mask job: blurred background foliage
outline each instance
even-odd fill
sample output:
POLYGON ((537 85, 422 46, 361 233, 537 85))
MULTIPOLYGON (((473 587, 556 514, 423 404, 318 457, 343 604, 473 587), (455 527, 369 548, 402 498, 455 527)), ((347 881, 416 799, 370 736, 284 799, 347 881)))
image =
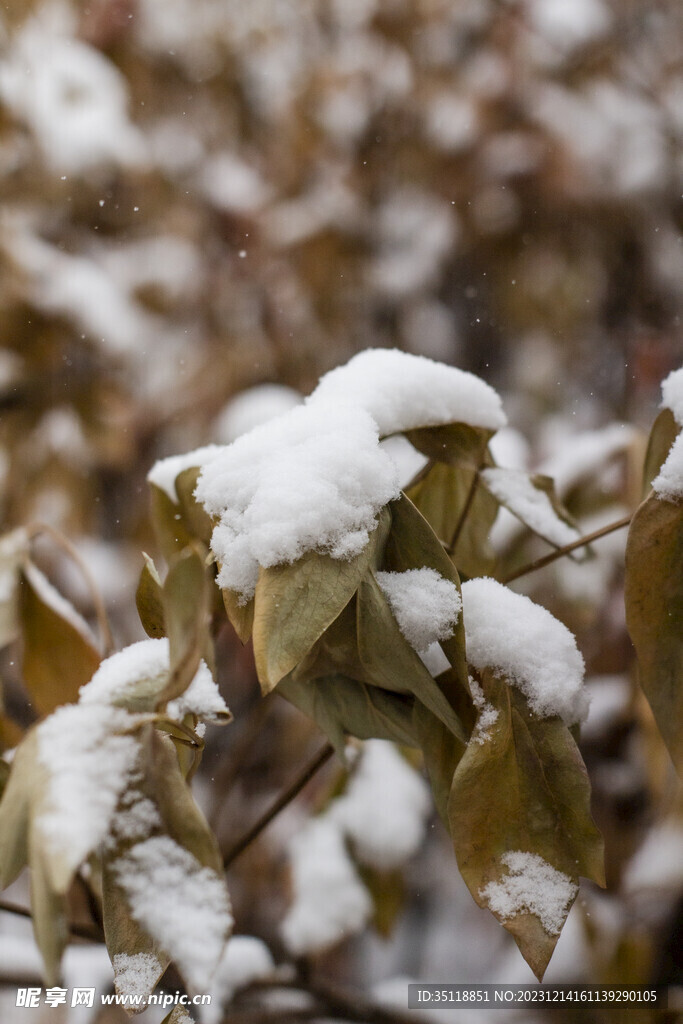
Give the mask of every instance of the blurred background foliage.
MULTIPOLYGON (((149 525, 146 474, 155 458, 235 437, 245 426, 296 400, 294 391, 258 390, 247 405, 232 402, 244 390, 273 383, 307 394, 320 374, 367 346, 394 346, 476 371, 502 392, 512 425, 496 442, 499 463, 554 474, 561 497, 588 532, 632 509, 640 497, 641 433, 655 416, 661 379, 682 360, 683 10, 678 0, 86 0, 4 0, 0 8, 0 506, 4 529, 41 521, 69 536, 98 581, 119 645, 141 637, 132 598, 143 549, 157 551, 149 525)), ((668 761, 634 681, 621 592, 624 532, 599 541, 588 563, 561 562, 522 581, 524 588, 576 630, 595 700, 583 746, 594 783, 596 816, 607 837, 608 894, 588 890, 572 915, 559 975, 593 981, 681 980, 680 946, 683 832, 668 761)), ((322 959, 327 971, 368 982, 397 973, 462 980, 527 980, 515 953, 460 889, 450 851, 434 835, 404 890, 408 901, 391 945, 369 936, 322 959)), ((237 723, 210 743, 198 787, 225 846, 318 740, 311 727, 277 697, 261 705, 249 654, 226 630, 219 659, 223 688, 237 723)), ((239 927, 278 945, 287 869, 280 842, 295 820, 259 843, 231 879, 239 927)), ((86 616, 95 610, 74 560, 39 540, 34 543, 51 576, 86 616)), ((501 567, 516 567, 548 549, 501 516, 492 536, 501 567)), ((21 728, 31 721, 11 648, 1 663, 7 711, 21 728)), ((377 885, 385 919, 397 901, 396 885, 377 885)), ((317 806, 334 783, 334 769, 307 797, 317 806)))

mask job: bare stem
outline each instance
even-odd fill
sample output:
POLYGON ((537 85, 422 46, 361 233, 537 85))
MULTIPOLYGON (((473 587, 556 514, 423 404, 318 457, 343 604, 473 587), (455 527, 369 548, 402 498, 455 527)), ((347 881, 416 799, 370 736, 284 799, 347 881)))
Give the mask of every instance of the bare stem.
POLYGON ((271 822, 298 794, 331 757, 335 750, 328 742, 303 769, 288 788, 279 796, 268 810, 263 814, 249 831, 238 840, 224 856, 223 866, 227 869, 240 854, 260 835, 271 822))
MULTIPOLYGON (((363 994, 342 989, 320 980, 300 977, 289 981, 270 981, 256 982, 245 991, 244 995, 272 990, 283 989, 304 993, 312 997, 318 1004, 317 1009, 307 1007, 292 1011, 293 1017, 277 1017, 277 1023, 281 1020, 301 1020, 327 1018, 362 1024, 416 1024, 419 1015, 384 1006, 368 999, 363 994)), ((256 1015, 264 1012, 262 1007, 260 1011, 255 1009, 232 1010, 229 1019, 231 1023, 238 1021, 242 1024, 259 1024, 263 1020, 270 1020, 256 1015)))
POLYGON ((106 610, 103 600, 93 576, 83 557, 71 541, 49 524, 43 523, 35 523, 30 526, 27 531, 30 540, 46 533, 75 563, 79 568, 90 592, 97 619, 105 656, 110 655, 115 648, 106 610))
MULTIPOLYGON (((69 925, 69 931, 72 936, 94 943, 103 943, 103 937, 100 931, 75 924, 69 925)), ((5 901, 0 901, 0 911, 22 917, 31 920, 32 916, 30 909, 16 904, 5 901)))
POLYGON ((565 556, 571 552, 630 524, 632 517, 632 513, 623 518, 582 537, 577 540, 555 550, 547 555, 536 560, 517 570, 500 582, 507 584, 519 578, 544 567, 565 556))

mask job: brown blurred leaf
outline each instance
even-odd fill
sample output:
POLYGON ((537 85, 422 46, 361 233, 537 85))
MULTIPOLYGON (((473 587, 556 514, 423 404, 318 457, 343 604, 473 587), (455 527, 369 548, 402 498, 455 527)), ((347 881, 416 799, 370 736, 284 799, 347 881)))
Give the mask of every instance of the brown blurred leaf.
POLYGON ((433 460, 450 465, 477 469, 484 463, 488 443, 495 431, 471 426, 465 423, 454 423, 443 426, 426 427, 408 431, 404 434, 415 448, 433 460))
POLYGON ((160 638, 166 636, 165 629, 162 585, 153 561, 147 554, 143 552, 145 563, 141 573, 136 593, 136 605, 141 623, 147 635, 152 638, 160 638))
POLYGON ((639 507, 634 516, 629 530, 626 553, 625 597, 627 626, 637 654, 640 682, 678 773, 683 776, 683 505, 662 500, 652 493, 639 507))
POLYGON ((209 640, 209 607, 208 580, 202 551, 195 545, 186 548, 173 560, 163 586, 164 619, 168 633, 170 648, 170 673, 168 683, 158 696, 159 706, 179 696, 186 690, 196 673, 209 640))
POLYGON ((223 589, 222 593, 225 610, 230 622, 242 643, 246 644, 251 637, 253 629, 255 602, 253 598, 245 604, 239 604, 239 595, 228 589, 223 589))
POLYGON ((652 482, 659 472, 680 430, 670 409, 665 408, 659 414, 655 420, 650 432, 643 467, 643 487, 642 494, 644 498, 651 488, 652 482))

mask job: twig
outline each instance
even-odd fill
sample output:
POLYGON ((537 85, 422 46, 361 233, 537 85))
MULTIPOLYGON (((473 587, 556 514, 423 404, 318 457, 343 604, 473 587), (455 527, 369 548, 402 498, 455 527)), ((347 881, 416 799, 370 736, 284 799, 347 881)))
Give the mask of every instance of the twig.
POLYGON ((277 798, 273 804, 261 817, 248 832, 239 839, 224 856, 223 866, 227 869, 238 856, 249 846, 281 811, 294 799, 310 780, 331 757, 335 750, 328 742, 304 768, 288 788, 277 798))
POLYGON ((621 519, 597 530, 590 534, 582 537, 577 540, 555 550, 547 555, 536 560, 517 570, 505 578, 501 582, 505 584, 544 567, 561 558, 573 551, 617 530, 629 525, 632 518, 632 513, 621 519))
MULTIPOLYGON (((299 977, 288 981, 279 980, 256 982, 243 991, 243 995, 280 989, 300 992, 312 997, 319 1005, 314 1014, 311 1008, 305 1007, 292 1011, 292 1021, 323 1017, 352 1022, 359 1024, 416 1024, 419 1019, 418 1015, 380 1004, 359 993, 346 991, 324 981, 299 977)), ((261 1020, 254 1015, 257 1011, 250 1009, 244 1011, 232 1010, 229 1017, 230 1024, 237 1021, 247 1024, 261 1020)))
MULTIPOLYGON (((69 931, 72 936, 83 939, 90 942, 100 944, 103 942, 103 936, 99 931, 75 924, 69 925, 69 931)), ((0 912, 8 913, 31 920, 32 916, 30 909, 5 901, 0 901, 0 912)))
POLYGON ((87 564, 80 553, 70 540, 49 524, 45 523, 35 523, 28 528, 27 533, 30 541, 42 534, 47 534, 78 566, 89 589, 94 607, 103 646, 103 652, 106 657, 114 651, 114 643, 105 606, 99 590, 87 564))

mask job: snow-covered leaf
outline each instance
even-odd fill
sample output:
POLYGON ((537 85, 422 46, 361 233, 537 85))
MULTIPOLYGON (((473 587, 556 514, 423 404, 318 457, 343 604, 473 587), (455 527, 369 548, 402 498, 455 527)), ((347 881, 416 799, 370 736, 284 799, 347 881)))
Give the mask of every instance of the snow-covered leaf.
POLYGON ((427 427, 415 430, 407 431, 405 436, 416 449, 435 461, 450 465, 477 469, 491 461, 489 456, 487 460, 487 447, 494 431, 470 426, 465 423, 452 423, 444 426, 427 427))
POLYGON ((652 485, 653 481, 658 475, 679 433, 680 428, 676 421, 672 412, 669 408, 664 408, 656 418, 650 432, 643 467, 643 498, 647 495, 652 485))
POLYGON ((52 875, 50 860, 51 852, 37 828, 37 823, 34 817, 29 827, 29 854, 31 905, 31 912, 34 935, 43 960, 46 984, 50 986, 57 985, 60 980, 60 967, 63 954, 69 939, 67 920, 67 905, 65 893, 56 888, 52 875))
POLYGON ((143 552, 145 563, 142 569, 136 593, 136 605, 142 626, 150 638, 160 638, 166 635, 165 626, 162 585, 153 560, 143 552))
POLYGON ((183 693, 197 673, 202 655, 206 653, 208 641, 209 607, 208 582, 202 554, 196 546, 190 546, 182 551, 172 562, 163 587, 164 617, 170 645, 170 673, 168 683, 159 695, 159 703, 174 699, 183 693))
POLYGON ((212 522, 210 517, 194 496, 201 467, 189 467, 181 471, 176 478, 175 485, 181 517, 189 533, 208 547, 212 531, 212 522))
POLYGON ((21 576, 20 589, 20 616, 24 641, 23 664, 23 678, 33 704, 40 714, 47 714, 59 705, 75 701, 79 690, 92 676, 100 662, 100 655, 89 636, 87 627, 72 607, 33 566, 28 566, 21 576))
POLYGON ((383 510, 378 523, 362 553, 349 561, 310 551, 295 563, 261 570, 257 586, 254 623, 254 650, 258 675, 264 693, 270 692, 302 659, 345 607, 356 591, 363 576, 384 546, 390 525, 390 512, 383 510))
POLYGON ((638 508, 630 526, 626 551, 625 595, 627 626, 637 653, 640 683, 651 706, 658 726, 679 774, 683 774, 683 505, 663 500, 652 494, 638 508))
POLYGON ((575 522, 557 498, 552 478, 541 475, 531 475, 521 471, 496 467, 482 470, 481 477, 484 485, 499 503, 505 507, 532 531, 557 547, 572 543, 580 538, 580 532, 575 522))
POLYGON ((224 588, 222 593, 225 610, 229 620, 242 643, 247 644, 253 632, 255 599, 251 598, 246 604, 240 602, 240 597, 234 591, 224 588))
POLYGON ((475 900, 482 906, 489 906, 515 938, 525 958, 540 979, 544 972, 575 893, 579 874, 604 884, 602 839, 590 816, 590 788, 586 771, 570 731, 558 716, 540 719, 531 713, 523 695, 503 679, 485 671, 481 676, 484 698, 498 713, 484 742, 470 742, 455 772, 448 809, 451 833, 460 870, 475 900), (492 897, 498 886, 504 887, 510 865, 504 859, 517 850, 541 859, 553 870, 566 876, 561 900, 556 899, 551 886, 536 885, 535 894, 506 908, 492 897))
POLYGON ((15 753, 0 804, 0 890, 4 889, 14 881, 28 862, 28 832, 31 813, 31 805, 34 792, 45 784, 44 774, 39 764, 37 756, 37 736, 34 729, 28 734, 15 753))
POLYGON ((183 520, 179 506, 162 487, 150 482, 151 512, 155 535, 162 554, 169 564, 183 549, 190 545, 193 539, 183 520))

